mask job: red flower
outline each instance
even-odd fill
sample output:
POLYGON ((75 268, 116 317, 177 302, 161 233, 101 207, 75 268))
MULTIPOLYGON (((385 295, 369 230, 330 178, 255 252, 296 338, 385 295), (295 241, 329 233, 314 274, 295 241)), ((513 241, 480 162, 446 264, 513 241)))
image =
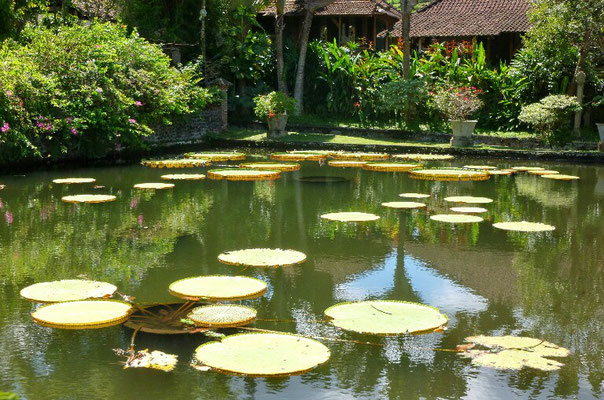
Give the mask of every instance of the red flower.
POLYGON ((355 108, 359 108, 361 107, 360 102, 359 103, 358 101, 353 104, 353 105, 355 108))
POLYGON ((275 113, 271 110, 269 110, 268 117, 269 118, 271 118, 275 117, 275 113))

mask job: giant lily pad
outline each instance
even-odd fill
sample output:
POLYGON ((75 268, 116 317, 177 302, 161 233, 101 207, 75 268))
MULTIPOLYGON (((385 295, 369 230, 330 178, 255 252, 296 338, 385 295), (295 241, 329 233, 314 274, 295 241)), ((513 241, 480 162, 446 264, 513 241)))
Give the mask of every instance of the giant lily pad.
POLYGON ((450 202, 462 203, 477 204, 485 204, 493 202, 493 200, 489 198, 484 197, 464 196, 449 196, 451 197, 447 197, 443 200, 450 202))
POLYGON ((62 197, 62 201, 70 203, 100 203, 111 202, 116 200, 116 196, 112 195, 83 194, 79 195, 74 195, 66 196, 62 197))
POLYGON ((53 183, 60 184, 75 184, 92 183, 96 181, 96 179, 92 178, 62 178, 60 179, 55 179, 54 178, 53 183))
POLYGON ((174 159, 170 160, 145 160, 141 161, 141 165, 150 167, 155 168, 184 168, 201 167, 206 166, 211 164, 210 160, 206 159, 174 159))
POLYGON ((216 304, 197 307, 192 310, 186 317, 191 320, 198 326, 212 328, 222 328, 235 327, 247 325, 255 320, 257 314, 255 309, 246 306, 233 304, 216 304))
POLYGON ((198 152, 196 153, 185 153, 185 158, 192 159, 206 159, 212 161, 241 161, 246 159, 246 155, 244 153, 234 152, 198 152))
POLYGON ((410 170, 409 173, 412 178, 417 179, 444 181, 475 181, 488 180, 490 176, 487 171, 483 171, 449 168, 444 169, 426 169, 410 170))
POLYGON ((242 168, 238 169, 226 169, 208 170, 208 178, 218 180, 243 181, 264 180, 272 180, 280 178, 281 174, 280 171, 269 170, 245 169, 242 168))
POLYGON ((364 166, 367 162, 368 161, 356 160, 330 160, 329 162, 328 160, 328 165, 332 167, 347 168, 359 168, 364 166))
POLYGON ((270 155, 270 158, 277 161, 318 161, 326 158, 328 154, 322 153, 303 153, 299 152, 293 153, 274 153, 270 155))
POLYGON ((128 319, 133 309, 132 305, 123 301, 111 300, 83 300, 69 302, 55 303, 41 307, 31 314, 34 321, 43 326, 64 329, 90 329, 106 327, 120 324, 128 319))
POLYGON ((455 212, 464 213, 484 213, 488 211, 487 209, 479 207, 453 207, 452 206, 451 211, 455 212))
POLYGON ((502 170, 489 170, 487 171, 489 175, 511 175, 517 171, 510 169, 504 169, 502 170))
POLYGON ((423 198, 428 198, 432 195, 428 194, 416 193, 402 193, 398 196, 405 198, 414 198, 418 199, 423 198))
POLYGON ((251 163, 246 163, 240 164, 240 167, 243 168, 263 170, 284 171, 292 171, 299 170, 301 166, 297 163, 287 163, 265 162, 253 162, 251 163))
POLYGON ((527 171, 529 174, 534 175, 550 175, 559 174, 559 171, 552 170, 548 170, 542 169, 544 170, 531 170, 527 171))
POLYGON ((207 177, 203 174, 165 174, 167 175, 162 175, 161 178, 165 180, 202 180, 206 178, 207 177))
POLYGON ((384 160, 389 158, 389 154, 385 153, 360 152, 359 152, 344 152, 340 153, 336 153, 331 155, 331 157, 337 160, 350 160, 371 161, 384 160))
MULTIPOLYGON (((508 370, 519 370, 526 367, 547 371, 554 371, 560 369, 564 364, 546 357, 566 357, 571 354, 569 350, 546 341, 528 337, 502 336, 473 336, 465 338, 466 342, 487 348, 487 350, 469 349, 463 352, 462 355, 472 358, 472 363, 479 366, 508 370)), ((465 347, 468 345, 461 345, 465 347)))
POLYGON ((89 299, 92 298, 101 298, 112 295, 118 288, 110 283, 80 279, 70 279, 64 280, 37 283, 24 288, 20 292, 21 296, 30 301, 42 303, 50 303, 89 299))
POLYGON ((437 214, 430 216, 430 219, 441 222, 454 223, 471 223, 482 222, 483 218, 477 216, 462 214, 437 214))
POLYGON ((330 353, 327 347, 314 340, 295 335, 287 334, 259 333, 248 333, 228 336, 220 342, 209 342, 198 347, 195 351, 194 362, 199 364, 208 366, 219 372, 230 374, 258 377, 270 377, 302 374, 329 360, 330 353))
POLYGON ((521 172, 535 171, 544 170, 544 168, 542 167, 521 166, 520 166, 515 166, 517 167, 513 167, 510 169, 521 172))
POLYGON ((399 209, 415 209, 422 208, 426 207, 426 204, 417 202, 386 202, 381 204, 382 206, 390 208, 399 209))
POLYGON ((422 167, 422 164, 414 164, 391 162, 368 162, 362 166, 363 169, 371 171, 388 172, 405 172, 414 169, 422 167))
POLYGON ((258 297, 265 293, 267 289, 267 285, 264 281, 254 278, 242 276, 210 275, 183 279, 172 283, 169 287, 169 292, 178 297, 190 300, 194 300, 205 299, 213 301, 250 299, 258 297))
POLYGON ((496 170, 497 168, 498 167, 486 165, 465 165, 463 168, 475 170, 496 170))
POLYGON ((454 155, 440 154, 419 154, 401 154, 393 155, 392 158, 397 159, 407 160, 424 161, 435 161, 450 160, 454 159, 454 155))
POLYGON ((492 224, 496 228, 504 230, 523 232, 536 232, 551 231, 555 230, 555 227, 547 224, 531 222, 523 221, 518 222, 502 222, 492 224))
POLYGON ((559 174, 545 174, 540 176, 543 178, 555 180, 576 180, 580 179, 580 177, 571 175, 559 174))
POLYGON ((347 302, 337 304, 326 309, 324 313, 332 324, 343 329, 363 333, 381 335, 395 335, 432 332, 446 324, 448 319, 445 315, 440 313, 436 308, 422 304, 409 302, 389 300, 373 300, 375 301, 347 302))
POLYGON ((380 217, 376 215, 368 213, 358 212, 337 212, 335 213, 330 213, 321 215, 321 218, 326 219, 331 221, 350 222, 365 222, 378 220, 380 217))
POLYGON ((136 189, 148 189, 157 190, 170 189, 174 187, 175 185, 171 183, 142 183, 138 184, 135 184, 133 187, 136 189))
POLYGON ((306 260, 306 255, 301 252, 293 250, 262 248, 255 248, 253 249, 248 249, 225 252, 218 256, 218 260, 223 263, 233 265, 241 265, 257 267, 268 267, 289 266, 302 263, 306 260))

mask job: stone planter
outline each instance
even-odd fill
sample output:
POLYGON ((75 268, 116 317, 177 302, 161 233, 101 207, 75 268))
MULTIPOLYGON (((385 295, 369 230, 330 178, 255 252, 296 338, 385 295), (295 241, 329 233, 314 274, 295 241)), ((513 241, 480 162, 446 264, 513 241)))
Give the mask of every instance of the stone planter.
POLYGON ((598 149, 599 151, 604 152, 604 123, 597 123, 596 126, 597 126, 600 140, 598 144, 598 149))
POLYGON ((287 122, 288 117, 286 113, 280 115, 276 115, 272 118, 268 118, 268 126, 269 130, 268 135, 269 138, 274 138, 281 137, 286 135, 285 129, 287 122))
POLYGON ((467 147, 473 145, 473 141, 472 134, 476 124, 477 124, 477 120, 450 120, 451 128, 452 126, 453 135, 450 141, 450 145, 454 147, 467 147))

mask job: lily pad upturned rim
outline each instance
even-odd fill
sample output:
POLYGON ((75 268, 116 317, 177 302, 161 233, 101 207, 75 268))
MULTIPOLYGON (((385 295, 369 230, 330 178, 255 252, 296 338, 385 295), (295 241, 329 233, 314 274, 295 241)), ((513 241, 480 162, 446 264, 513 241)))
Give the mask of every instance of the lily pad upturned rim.
POLYGON ((83 300, 93 298, 100 298, 106 295, 112 295, 118 288, 114 285, 106 282, 81 279, 65 279, 56 281, 40 282, 33 284, 21 289, 20 296, 29 301, 39 303, 54 303, 83 300), (69 286, 74 286, 70 289, 69 290, 69 286))
POLYGON ((292 266, 305 262, 307 258, 306 254, 296 250, 275 248, 249 248, 224 252, 218 255, 218 261, 228 265, 241 265, 255 267, 266 267, 271 268, 292 266), (262 253, 266 253, 264 262, 258 262, 252 258, 259 256, 255 253, 262 253), (270 261, 272 257, 273 261, 270 261))
POLYGON ((556 180, 562 180, 567 181, 574 180, 578 180, 581 178, 578 176, 562 174, 544 174, 546 175, 541 175, 541 178, 556 180))
POLYGON ((321 153, 295 153, 281 152, 279 153, 274 153, 270 154, 270 159, 278 161, 317 161, 325 159, 327 156, 327 154, 321 153))
POLYGON ((546 169, 542 167, 526 166, 514 166, 516 167, 511 167, 511 169, 519 172, 523 172, 534 171, 542 170, 546 169))
POLYGON ((239 165, 240 168, 251 169, 266 170, 270 170, 286 172, 299 170, 301 167, 299 163, 287 162, 289 163, 283 162, 280 163, 276 162, 272 162, 269 161, 265 162, 255 162, 243 163, 239 165))
POLYGON ((554 175, 559 174, 559 171, 551 170, 547 170, 543 169, 545 170, 532 170, 526 171, 528 174, 533 175, 554 175))
POLYGON ((141 161, 141 165, 148 167, 157 168, 183 168, 204 167, 210 165, 211 161, 207 159, 164 159, 162 160, 145 160, 141 161))
POLYGON ((203 276, 191 277, 178 280, 169 284, 169 292, 174 296, 188 300, 198 300, 205 299, 211 301, 231 301, 256 298, 263 295, 267 290, 267 283, 259 279, 245 276, 217 275, 205 275, 203 276), (186 288, 180 287, 185 283, 194 283, 199 280, 206 285, 211 284, 216 285, 216 280, 227 281, 231 281, 230 284, 233 285, 235 280, 237 283, 246 282, 250 284, 255 283, 255 288, 249 287, 247 291, 241 290, 235 291, 233 287, 230 288, 230 294, 226 292, 218 295, 216 286, 212 286, 203 293, 202 291, 196 292, 186 288))
POLYGON ((343 329, 363 334, 370 334, 382 336, 394 336, 408 334, 418 334, 431 333, 448 323, 448 317, 435 307, 420 303, 398 300, 367 300, 355 302, 344 302, 338 303, 327 308, 324 312, 325 317, 334 325, 343 329), (376 318, 374 317, 366 319, 363 323, 358 324, 363 326, 356 329, 352 328, 346 321, 351 321, 351 319, 339 318, 333 314, 335 309, 347 307, 361 307, 368 305, 381 313, 393 315, 393 314, 380 309, 371 303, 377 303, 377 305, 388 304, 401 307, 410 306, 414 308, 420 308, 437 313, 435 320, 431 323, 411 330, 402 328, 400 321, 395 321, 397 329, 377 329, 376 318))
POLYGON ((484 208, 480 207, 453 207, 449 209, 454 212, 465 213, 471 213, 469 214, 476 213, 483 213, 488 212, 488 210, 484 208))
POLYGON ((230 328, 248 325, 256 320, 257 316, 257 310, 251 307, 238 304, 212 304, 195 307, 188 313, 187 318, 192 320, 197 326, 211 328, 230 328), (222 322, 212 318, 211 312, 217 312, 228 318, 222 322), (234 314, 230 315, 231 320, 228 320, 230 310, 235 310, 234 314), (238 313, 241 315, 234 315, 238 313))
POLYGON ((165 180, 202 180, 206 178, 206 175, 202 174, 188 174, 185 173, 181 174, 170 174, 162 175, 161 178, 165 180))
POLYGON ((185 153, 184 157, 188 159, 206 159, 212 161, 242 161, 246 159, 246 154, 238 152, 223 152, 218 151, 214 152, 193 152, 185 153))
POLYGON ((137 189, 148 190, 146 189, 153 190, 160 190, 171 189, 175 187, 175 185, 171 183, 155 182, 150 182, 146 183, 141 183, 133 185, 133 188, 137 189))
POLYGON ((450 223, 478 223, 484 221, 484 219, 480 217, 472 215, 462 214, 436 214, 430 216, 430 220, 441 222, 450 223))
POLYGON ((381 172, 406 172, 412 169, 415 169, 423 167, 423 164, 396 163, 398 162, 368 162, 361 167, 365 170, 381 172))
POLYGON ((499 170, 489 170, 486 172, 490 175, 493 175, 498 176, 505 175, 503 176, 511 175, 517 172, 517 171, 509 169, 503 169, 499 170))
POLYGON ((414 153, 406 153, 404 154, 396 154, 392 156, 392 158, 399 159, 409 160, 424 161, 438 161, 451 160, 455 158, 453 155, 446 154, 414 153))
POLYGON ((64 196, 60 199, 64 202, 71 203, 92 203, 90 204, 99 203, 103 203, 115 201, 118 198, 114 195, 90 194, 82 194, 78 195, 74 195, 64 196))
POLYGON ((367 162, 368 161, 356 160, 330 160, 329 162, 328 160, 328 165, 332 167, 347 168, 362 168, 367 162))
MULTIPOLYGON (((37 324, 48 327, 62 329, 92 329, 108 327, 121 324, 126 321, 135 308, 130 304, 121 300, 105 299, 99 299, 97 300, 85 300, 64 302, 52 303, 41 307, 31 313, 31 317, 37 324), (122 307, 118 310, 113 310, 113 315, 108 318, 105 317, 85 322, 65 322, 66 312, 65 308, 82 307, 93 305, 104 304, 120 304, 128 307, 122 307), (50 310, 58 314, 60 318, 53 320, 46 315, 50 310)), ((85 311, 87 315, 90 315, 90 311, 85 311)))
POLYGON ((493 202, 493 199, 487 198, 487 197, 465 196, 449 196, 444 198, 445 201, 450 202, 460 203, 475 204, 488 204, 493 202))
POLYGON ((481 170, 486 171, 493 170, 497 170, 497 167, 488 165, 465 165, 462 167, 466 169, 477 170, 481 170))
POLYGON ((332 158, 336 160, 363 161, 371 161, 386 160, 391 156, 387 153, 371 152, 343 152, 341 153, 336 153, 331 155, 332 158))
POLYGON ((418 193, 414 193, 408 192, 410 193, 401 193, 400 192, 399 197, 408 198, 415 198, 419 199, 420 198, 427 198, 431 197, 431 194, 418 193))
POLYGON ((434 168, 430 169, 418 169, 409 171, 410 176, 415 179, 442 181, 481 181, 490 179, 490 176, 487 171, 481 171, 456 168, 434 168))
POLYGON ((509 231, 522 232, 544 232, 551 231, 555 230, 555 226, 537 222, 517 221, 508 221, 495 223, 493 225, 495 228, 509 231))
POLYGON ((413 202, 398 201, 395 201, 391 202, 387 202, 381 203, 381 205, 388 208, 397 209, 417 209, 424 208, 427 206, 425 203, 413 202))
POLYGON ((316 340, 297 335, 284 333, 242 333, 227 336, 219 342, 214 341, 203 344, 196 349, 194 355, 195 361, 207 366, 218 372, 231 375, 257 377, 283 377, 303 374, 328 361, 331 355, 329 349, 324 345, 316 340), (241 351, 226 356, 227 346, 242 347, 241 351), (258 349, 262 349, 266 351, 258 352, 258 349), (307 354, 312 351, 316 354, 307 354))
POLYGON ((281 171, 271 170, 245 169, 243 168, 230 168, 228 169, 215 169, 207 171, 208 178, 215 180, 242 181, 269 180, 279 179, 281 176, 281 171))
POLYGON ((325 219, 330 221, 345 222, 369 222, 378 220, 380 217, 374 214, 361 212, 335 212, 331 213, 327 213, 320 216, 320 218, 325 219))
POLYGON ((55 179, 54 178, 53 183, 58 184, 77 184, 92 183, 96 182, 96 178, 88 178, 78 177, 76 178, 63 178, 55 179))

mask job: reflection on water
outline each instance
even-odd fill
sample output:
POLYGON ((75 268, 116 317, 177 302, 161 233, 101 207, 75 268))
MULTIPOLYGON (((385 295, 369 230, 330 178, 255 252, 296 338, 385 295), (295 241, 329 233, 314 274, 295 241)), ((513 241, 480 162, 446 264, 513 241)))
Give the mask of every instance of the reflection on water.
MULTIPOLYGON (((604 394, 604 167, 540 163, 543 167, 582 177, 578 182, 559 182, 528 175, 499 176, 485 182, 439 182, 411 180, 405 174, 331 168, 308 162, 299 172, 285 173, 280 180, 263 182, 178 182, 174 190, 153 192, 134 190, 132 184, 157 181, 165 171, 136 166, 36 173, 1 177, 0 226, 0 389, 15 391, 25 399, 58 398, 132 399, 161 398, 402 398, 601 398, 604 394), (34 306, 18 298, 20 288, 37 281, 86 276, 115 283, 121 292, 135 296, 139 301, 174 301, 166 289, 170 282, 190 276, 240 273, 242 268, 220 264, 215 257, 223 251, 250 247, 292 248, 307 253, 308 261, 298 266, 274 269, 246 269, 242 274, 265 280, 269 286, 266 296, 242 302, 258 309, 257 327, 320 336, 376 342, 379 346, 327 341, 333 356, 328 363, 303 376, 277 379, 254 379, 196 372, 187 366, 193 351, 205 339, 195 335, 173 339, 140 333, 137 345, 180 355, 180 363, 174 373, 134 370, 122 371, 111 348, 128 347, 130 332, 123 326, 83 332, 53 330, 32 324, 29 315, 34 306), (425 303, 439 308, 451 318, 446 332, 419 336, 378 338, 342 331, 322 322, 324 309, 338 302, 366 299, 395 299, 425 303), (534 371, 502 372, 475 367, 455 353, 431 350, 455 348, 467 336, 476 334, 514 334, 539 337, 572 349, 574 353, 559 372, 549 374, 534 371), (454 195, 486 196, 493 199, 481 224, 453 225, 429 221, 429 215, 446 211, 450 205, 443 198, 454 195), (381 202, 398 200, 401 192, 432 193, 427 209, 402 212, 381 207, 381 202), (542 222, 556 226, 553 232, 527 235, 493 229, 492 222, 519 220, 542 222), (380 221, 361 224, 344 224, 321 220, 318 215, 336 211, 362 211, 381 215, 380 221), (113 193, 119 200, 109 204, 75 205, 60 202, 61 195, 87 193, 113 193), (93 189, 91 185, 55 185, 51 179, 69 176, 91 176, 105 189, 93 189), (333 177, 320 183, 300 181, 304 177, 333 177), (261 321, 276 318, 284 322, 261 321)), ((507 167, 515 165, 508 160, 488 160, 489 164, 507 167)), ((488 161, 465 159, 452 165, 479 164, 488 161)))

